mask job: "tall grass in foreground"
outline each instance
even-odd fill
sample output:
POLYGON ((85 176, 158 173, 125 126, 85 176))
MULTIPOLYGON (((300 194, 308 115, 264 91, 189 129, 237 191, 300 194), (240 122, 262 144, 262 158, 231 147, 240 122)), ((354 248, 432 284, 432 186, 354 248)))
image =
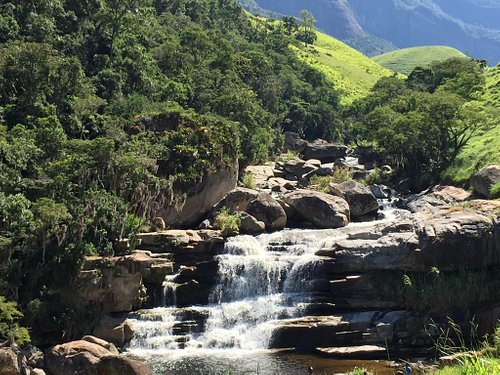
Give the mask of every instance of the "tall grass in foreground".
POLYGON ((467 351, 464 338, 459 326, 451 322, 450 329, 446 331, 442 331, 443 335, 437 344, 438 351, 445 355, 456 355, 457 365, 451 366, 447 366, 442 369, 436 371, 433 375, 491 375, 500 374, 500 321, 493 335, 486 337, 479 345, 479 341, 472 342, 473 351, 467 351))

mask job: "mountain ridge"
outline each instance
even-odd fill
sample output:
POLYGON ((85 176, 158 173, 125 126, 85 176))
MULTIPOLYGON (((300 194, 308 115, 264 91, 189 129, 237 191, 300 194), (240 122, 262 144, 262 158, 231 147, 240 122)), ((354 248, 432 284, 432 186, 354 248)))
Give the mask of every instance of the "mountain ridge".
POLYGON ((500 4, 492 1, 483 0, 379 0, 375 2, 367 0, 317 0, 313 2, 306 0, 254 0, 260 8, 297 17, 302 9, 308 9, 316 16, 319 29, 349 44, 367 55, 372 56, 395 49, 428 45, 448 45, 464 52, 474 58, 487 60, 490 65, 494 65, 500 61, 500 27, 497 20, 500 19, 500 4))

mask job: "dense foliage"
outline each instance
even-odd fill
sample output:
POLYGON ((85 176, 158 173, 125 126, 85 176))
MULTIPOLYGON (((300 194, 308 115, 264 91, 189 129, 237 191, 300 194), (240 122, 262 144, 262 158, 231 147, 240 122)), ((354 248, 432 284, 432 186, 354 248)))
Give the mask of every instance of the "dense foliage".
POLYGON ((373 87, 371 95, 354 103, 349 112, 352 122, 351 135, 356 143, 369 143, 384 154, 387 163, 397 168, 399 177, 404 179, 405 186, 413 190, 419 190, 439 181, 442 173, 448 168, 460 151, 474 135, 488 127, 488 120, 481 108, 482 104, 475 100, 482 91, 484 84, 483 63, 470 59, 455 58, 436 63, 429 68, 417 68, 404 80, 395 77, 383 78, 373 87))
POLYGON ((155 210, 178 199, 180 194, 200 180, 208 171, 240 162, 241 166, 266 159, 280 147, 282 129, 292 129, 311 137, 332 137, 337 116, 338 95, 318 72, 298 60, 287 45, 299 42, 283 28, 269 22, 259 25, 232 0, 53 0, 31 1, 11 0, 0 3, 0 293, 18 302, 35 334, 71 337, 77 312, 61 297, 61 288, 67 287, 85 255, 112 255, 119 240, 140 229, 143 222, 155 216, 155 210))

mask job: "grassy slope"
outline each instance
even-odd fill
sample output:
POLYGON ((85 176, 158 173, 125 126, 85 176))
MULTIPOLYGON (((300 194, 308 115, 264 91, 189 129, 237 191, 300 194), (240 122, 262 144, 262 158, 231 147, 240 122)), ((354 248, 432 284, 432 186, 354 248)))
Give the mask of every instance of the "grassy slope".
POLYGON ((421 47, 415 47, 397 50, 373 57, 372 59, 380 65, 393 71, 408 75, 415 67, 419 66, 424 67, 429 65, 434 61, 438 60, 439 61, 454 57, 464 57, 465 55, 456 49, 446 46, 425 46, 421 47))
POLYGON ((292 47, 301 59, 325 74, 335 87, 341 91, 343 104, 349 104, 355 99, 365 96, 374 84, 382 77, 392 75, 393 73, 379 65, 366 56, 334 38, 322 33, 318 32, 318 39, 314 46, 302 47, 303 48, 292 47))
POLYGON ((461 184, 465 184, 472 175, 483 167, 494 164, 500 164, 500 66, 498 64, 495 68, 490 68, 486 74, 487 81, 485 92, 481 100, 486 109, 489 114, 493 128, 483 134, 480 134, 471 139, 470 143, 462 150, 452 165, 445 173, 445 179, 461 184))

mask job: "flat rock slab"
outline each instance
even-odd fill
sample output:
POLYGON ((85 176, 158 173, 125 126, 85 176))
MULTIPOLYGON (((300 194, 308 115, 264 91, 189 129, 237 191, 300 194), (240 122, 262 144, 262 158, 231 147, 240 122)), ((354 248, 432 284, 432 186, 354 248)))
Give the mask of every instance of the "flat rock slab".
POLYGON ((335 358, 344 359, 381 359, 387 357, 387 352, 386 348, 380 346, 370 345, 364 345, 360 346, 336 347, 320 347, 316 348, 316 352, 322 355, 335 358))

